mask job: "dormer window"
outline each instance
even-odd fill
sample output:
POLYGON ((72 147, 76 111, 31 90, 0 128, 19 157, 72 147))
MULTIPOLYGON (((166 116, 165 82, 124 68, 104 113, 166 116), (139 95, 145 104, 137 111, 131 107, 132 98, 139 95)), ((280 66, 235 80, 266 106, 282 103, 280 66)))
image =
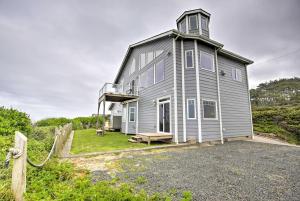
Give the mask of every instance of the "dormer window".
POLYGON ((208 32, 208 18, 206 17, 201 16, 201 27, 203 30, 207 30, 208 32))
POLYGON ((179 28, 180 32, 185 33, 186 33, 186 21, 184 20, 183 19, 181 23, 180 21, 179 28))
POLYGON ((197 15, 192 15, 190 16, 189 17, 189 30, 194 30, 198 29, 198 26, 197 15))

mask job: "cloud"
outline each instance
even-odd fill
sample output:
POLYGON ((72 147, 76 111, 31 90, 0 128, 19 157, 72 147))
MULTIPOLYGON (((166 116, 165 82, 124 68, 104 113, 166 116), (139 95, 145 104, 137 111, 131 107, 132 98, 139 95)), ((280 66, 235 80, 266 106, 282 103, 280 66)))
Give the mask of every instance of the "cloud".
POLYGON ((300 40, 300 25, 298 21, 300 17, 300 6, 299 1, 242 1, 187 1, 173 0, 161 1, 157 0, 151 1, 128 0, 124 1, 63 1, 14 1, 0 1, 0 105, 16 107, 30 114, 33 119, 57 116, 63 116, 72 117, 82 115, 90 115, 96 112, 98 91, 104 83, 113 81, 127 49, 128 45, 165 31, 176 27, 175 21, 184 10, 203 8, 212 14, 210 25, 211 37, 224 44, 227 49, 259 62, 249 67, 250 86, 254 87, 261 82, 276 78, 299 76, 299 52, 285 55, 298 49, 300 40))

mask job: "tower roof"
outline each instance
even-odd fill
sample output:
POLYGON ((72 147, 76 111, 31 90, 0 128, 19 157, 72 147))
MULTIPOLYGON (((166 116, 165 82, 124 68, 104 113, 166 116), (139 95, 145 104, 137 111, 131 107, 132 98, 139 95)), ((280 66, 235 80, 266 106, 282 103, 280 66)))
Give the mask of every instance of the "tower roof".
POLYGON ((184 19, 184 16, 196 13, 200 13, 207 16, 208 17, 210 17, 210 13, 207 12, 200 8, 198 9, 196 9, 185 11, 184 12, 176 21, 177 24, 183 17, 184 19))

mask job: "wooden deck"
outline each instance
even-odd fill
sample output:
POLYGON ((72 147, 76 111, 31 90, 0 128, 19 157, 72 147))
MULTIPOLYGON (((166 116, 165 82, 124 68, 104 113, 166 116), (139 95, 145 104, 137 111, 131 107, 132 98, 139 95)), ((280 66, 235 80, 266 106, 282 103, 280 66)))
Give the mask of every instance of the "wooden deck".
POLYGON ((136 135, 137 138, 141 138, 143 142, 144 141, 149 143, 147 144, 150 145, 151 141, 171 141, 173 137, 173 135, 169 133, 140 133, 136 135))

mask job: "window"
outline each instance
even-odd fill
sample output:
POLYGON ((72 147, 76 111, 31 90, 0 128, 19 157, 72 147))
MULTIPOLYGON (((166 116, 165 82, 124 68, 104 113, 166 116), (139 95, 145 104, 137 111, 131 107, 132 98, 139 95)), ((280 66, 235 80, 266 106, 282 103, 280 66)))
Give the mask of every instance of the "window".
POLYGON ((140 68, 143 68, 146 64, 146 57, 145 53, 141 53, 143 54, 140 54, 140 68))
POLYGON ((129 71, 129 75, 130 75, 135 72, 135 57, 132 61, 131 66, 129 71))
POLYGON ((198 29, 197 16, 198 15, 191 15, 193 16, 189 16, 189 30, 194 30, 198 29))
POLYGON ((161 62, 156 63, 155 68, 155 83, 158 83, 164 80, 164 60, 159 61, 161 62))
POLYGON ((153 65, 152 67, 148 69, 144 72, 141 74, 140 79, 140 84, 141 88, 146 88, 154 84, 154 70, 153 65))
POLYGON ((217 114, 216 101, 213 101, 203 100, 203 118, 206 119, 217 119, 217 114))
POLYGON ((242 77, 241 70, 236 68, 232 68, 232 79, 238 81, 242 82, 242 77))
POLYGON ((196 119, 196 110, 195 103, 195 99, 187 99, 187 119, 196 119))
POLYGON ((179 27, 180 29, 179 28, 180 32, 186 33, 186 22, 185 17, 182 21, 183 22, 180 22, 179 27))
POLYGON ((147 64, 151 62, 153 60, 154 56, 153 52, 151 51, 152 52, 148 52, 147 55, 147 64))
POLYGON ((163 51, 164 50, 157 50, 155 53, 155 58, 159 56, 160 56, 161 53, 162 55, 163 51))
POLYGON ((186 50, 185 53, 185 64, 186 68, 194 68, 194 61, 193 50, 186 50))
POLYGON ((214 58, 213 54, 205 53, 207 52, 200 51, 200 65, 202 69, 205 69, 213 72, 215 71, 214 66, 214 58))
POLYGON ((201 28, 204 30, 208 30, 208 18, 207 17, 203 17, 202 15, 201 20, 201 28))
POLYGON ((126 113, 126 108, 127 107, 123 106, 122 120, 122 122, 126 122, 126 117, 127 111, 126 113))
POLYGON ((129 110, 129 122, 135 122, 135 107, 130 107, 129 110))

